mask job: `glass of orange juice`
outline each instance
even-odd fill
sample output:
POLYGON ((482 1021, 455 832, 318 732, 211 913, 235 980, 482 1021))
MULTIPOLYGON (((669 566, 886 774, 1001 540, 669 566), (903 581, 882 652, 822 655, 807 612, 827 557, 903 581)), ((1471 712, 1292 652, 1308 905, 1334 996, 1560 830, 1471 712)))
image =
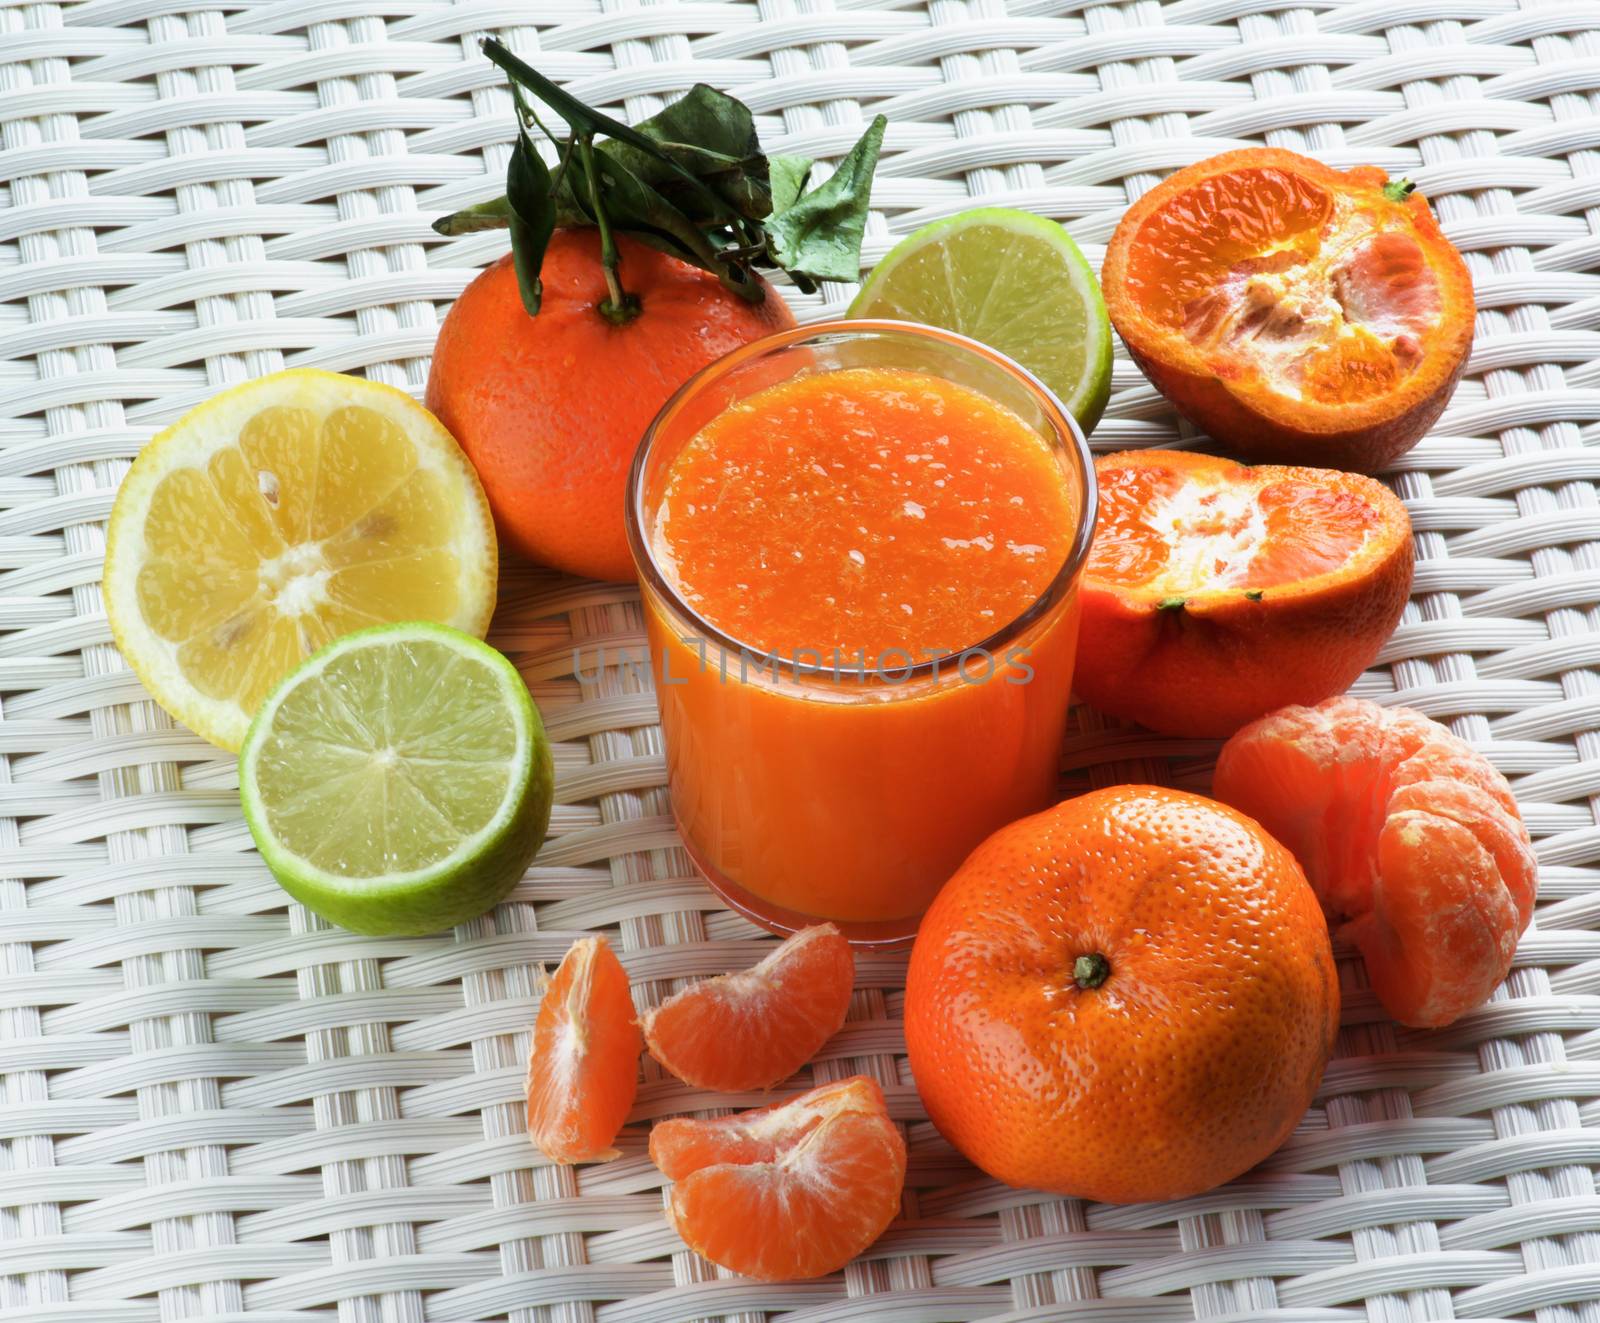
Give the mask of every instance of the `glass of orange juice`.
POLYGON ((1044 386, 1013 361, 971 340, 936 328, 886 321, 844 321, 797 328, 740 348, 698 373, 663 408, 644 437, 629 478, 628 536, 640 577, 676 821, 691 856, 726 903, 780 933, 829 919, 861 946, 909 941, 924 909, 969 851, 999 826, 1053 802, 1078 629, 1077 582, 1093 533, 1094 469, 1078 427, 1044 386))

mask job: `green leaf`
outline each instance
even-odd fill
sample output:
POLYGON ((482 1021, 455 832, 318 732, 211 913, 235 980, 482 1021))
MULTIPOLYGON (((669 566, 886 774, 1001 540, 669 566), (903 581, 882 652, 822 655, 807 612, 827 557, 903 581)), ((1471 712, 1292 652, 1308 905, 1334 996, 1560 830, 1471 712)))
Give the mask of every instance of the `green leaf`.
POLYGON ((505 228, 511 223, 512 213, 506 197, 501 197, 473 205, 434 221, 432 227, 438 233, 447 237, 505 228))
MULTIPOLYGON (((704 84, 696 84, 685 96, 634 127, 655 142, 668 161, 692 175, 747 220, 762 220, 772 210, 767 161, 762 153, 751 112, 742 102, 704 84)), ((625 143, 609 143, 606 149, 624 162, 640 179, 659 188, 691 215, 697 210, 693 191, 684 189, 675 171, 625 143)))
POLYGON ((635 126, 638 132, 660 143, 692 144, 695 149, 734 161, 763 160, 752 113, 744 103, 706 84, 694 85, 684 96, 635 126))
MULTIPOLYGON (((715 249, 699 227, 682 214, 662 193, 644 183, 616 156, 594 148, 597 192, 610 225, 641 239, 646 232, 658 241, 654 246, 678 258, 711 270, 715 249)), ((562 189, 585 216, 585 223, 594 223, 591 183, 581 156, 573 156, 562 189)))
POLYGON ((507 203, 514 266, 523 305, 530 316, 538 315, 542 299, 540 272, 544 255, 556 223, 556 205, 552 193, 550 172, 525 130, 520 128, 507 173, 507 203))
POLYGON ((499 41, 491 38, 483 41, 482 48, 486 56, 503 70, 515 83, 531 92, 560 115, 574 135, 601 134, 631 146, 666 164, 675 176, 697 194, 713 214, 724 214, 725 208, 718 196, 666 154, 654 140, 624 123, 591 108, 517 57, 499 41))
POLYGON ((794 155, 776 155, 768 158, 769 178, 773 212, 782 212, 790 209, 804 192, 814 162, 811 158, 794 155))
POLYGON ((886 125, 885 116, 878 116, 828 179, 764 222, 773 256, 784 269, 810 278, 845 281, 856 280, 860 271, 860 249, 868 210, 871 184, 886 125))

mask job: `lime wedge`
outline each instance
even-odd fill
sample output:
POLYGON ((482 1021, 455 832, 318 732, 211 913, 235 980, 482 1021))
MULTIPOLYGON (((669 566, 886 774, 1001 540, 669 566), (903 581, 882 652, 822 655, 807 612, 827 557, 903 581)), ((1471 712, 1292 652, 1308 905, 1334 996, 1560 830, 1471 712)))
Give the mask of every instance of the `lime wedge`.
POLYGON ((900 242, 878 263, 849 309, 849 316, 915 321, 962 333, 1006 354, 1032 372, 1054 392, 1087 435, 1098 422, 1109 396, 1112 350, 1111 329, 1096 277, 1072 238, 1058 223, 1025 212, 1001 208, 978 208, 921 228, 900 242))
POLYGON ((271 693, 251 723, 239 760, 243 813, 262 857, 285 890, 317 913, 356 932, 387 935, 435 932, 485 913, 513 887, 543 842, 552 804, 553 770, 550 748, 537 710, 518 671, 496 650, 456 629, 427 623, 402 623, 353 632, 313 654, 271 693))

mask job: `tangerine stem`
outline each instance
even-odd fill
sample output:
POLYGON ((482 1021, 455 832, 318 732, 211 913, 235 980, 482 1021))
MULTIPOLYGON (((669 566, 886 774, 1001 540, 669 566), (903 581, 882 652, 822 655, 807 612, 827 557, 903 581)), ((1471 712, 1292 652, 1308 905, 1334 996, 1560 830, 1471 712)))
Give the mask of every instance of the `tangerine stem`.
POLYGON ((1101 986, 1109 977, 1111 970, 1110 963, 1102 953, 1095 953, 1077 956, 1073 966, 1073 979, 1080 988, 1091 989, 1101 986))
POLYGON ((608 218, 601 200, 592 133, 584 133, 578 143, 588 181, 591 206, 599 229, 602 267, 609 293, 599 306, 599 312, 615 325, 623 325, 639 314, 639 300, 627 294, 621 283, 619 272, 620 258, 608 218))

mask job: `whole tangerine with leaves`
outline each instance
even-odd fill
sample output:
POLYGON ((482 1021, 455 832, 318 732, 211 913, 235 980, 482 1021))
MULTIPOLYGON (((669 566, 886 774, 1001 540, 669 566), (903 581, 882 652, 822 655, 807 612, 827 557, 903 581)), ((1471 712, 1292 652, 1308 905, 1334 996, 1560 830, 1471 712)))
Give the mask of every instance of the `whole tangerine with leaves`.
POLYGON ((1379 471, 1416 442, 1441 415, 1468 359, 1476 309, 1471 275, 1418 190, 1370 165, 1342 171, 1285 149, 1258 147, 1224 153, 1177 171, 1130 206, 1109 243, 1101 277, 1108 313, 1134 360, 1177 410, 1225 446, 1251 460, 1379 471))
POLYGON ((426 392, 427 406, 449 429, 476 468, 502 538, 524 556, 568 573, 602 580, 631 581, 635 572, 626 539, 624 509, 626 473, 641 437, 665 401, 700 368, 742 344, 796 325, 792 312, 768 282, 753 272, 750 279, 763 296, 752 301, 728 291, 714 276, 620 234, 614 235, 633 308, 613 315, 601 310, 610 300, 597 230, 557 229, 542 257, 543 299, 537 316, 525 311, 511 255, 498 260, 472 281, 453 305, 439 332, 426 392))
POLYGON ((1298 1124, 1318 1086, 1338 1028, 1339 996, 1329 937, 1315 898, 1292 854, 1257 824, 1231 808, 1187 792, 1136 784, 1095 791, 1003 828, 976 849, 939 895, 922 922, 910 960, 905 1005, 907 1047, 918 1091, 936 1128, 974 1164, 1004 1183, 1116 1203, 1185 1198, 1236 1177, 1275 1150, 1298 1124))

